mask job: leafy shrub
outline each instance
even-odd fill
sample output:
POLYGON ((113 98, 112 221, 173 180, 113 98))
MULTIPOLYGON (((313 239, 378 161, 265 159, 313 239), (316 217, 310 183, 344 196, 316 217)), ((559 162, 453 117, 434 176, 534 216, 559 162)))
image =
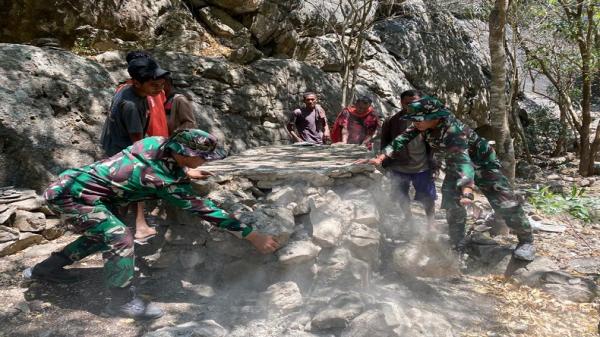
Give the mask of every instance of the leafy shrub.
POLYGON ((570 214, 573 217, 581 220, 587 223, 597 221, 598 211, 600 208, 600 202, 595 198, 585 196, 585 188, 579 188, 574 184, 568 194, 556 194, 549 190, 549 186, 540 187, 528 191, 530 195, 528 201, 536 208, 546 214, 553 215, 564 213, 570 214))

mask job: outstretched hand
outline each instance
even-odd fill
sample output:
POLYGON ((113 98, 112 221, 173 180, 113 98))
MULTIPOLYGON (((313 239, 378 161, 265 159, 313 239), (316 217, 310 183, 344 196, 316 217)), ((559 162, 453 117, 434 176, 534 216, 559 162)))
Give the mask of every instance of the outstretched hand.
POLYGON ((256 232, 251 232, 245 239, 249 240, 252 244, 260 253, 265 254, 271 253, 278 249, 279 245, 275 239, 271 235, 267 235, 256 232))
POLYGON ((200 170, 201 169, 191 169, 186 171, 186 175, 190 178, 195 179, 206 179, 211 176, 215 176, 214 175, 212 172, 200 170))
POLYGON ((354 164, 369 164, 377 166, 380 166, 385 158, 385 156, 383 155, 381 155, 374 158, 368 159, 360 159, 354 162, 354 164))

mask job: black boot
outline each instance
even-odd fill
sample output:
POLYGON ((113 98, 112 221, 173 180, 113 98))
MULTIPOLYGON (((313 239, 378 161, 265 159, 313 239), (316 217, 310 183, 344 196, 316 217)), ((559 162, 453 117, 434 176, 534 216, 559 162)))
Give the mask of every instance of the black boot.
POLYGON ((533 237, 531 233, 526 233, 528 234, 519 235, 519 242, 516 248, 513 253, 514 257, 521 260, 528 261, 533 261, 535 258, 536 251, 535 247, 533 243, 533 237))
POLYGON ((110 288, 111 300, 105 309, 107 313, 111 315, 132 318, 138 320, 143 320, 156 319, 163 316, 164 312, 154 304, 150 302, 147 303, 137 296, 135 291, 135 287, 131 286, 130 287, 120 288, 110 288))
POLYGON ((45 260, 37 264, 33 267, 28 268, 23 271, 24 278, 29 279, 41 280, 62 283, 73 283, 78 281, 78 278, 70 273, 69 271, 62 268, 73 263, 73 261, 65 255, 60 252, 51 253, 51 256, 45 260))

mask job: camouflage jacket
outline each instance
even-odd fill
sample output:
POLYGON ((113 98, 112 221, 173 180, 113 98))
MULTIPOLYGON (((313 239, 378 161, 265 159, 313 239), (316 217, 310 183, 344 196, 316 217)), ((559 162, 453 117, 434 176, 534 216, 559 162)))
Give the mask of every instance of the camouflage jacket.
POLYGON ((487 140, 477 135, 473 130, 451 115, 445 118, 440 119, 440 123, 436 127, 421 132, 412 125, 403 133, 394 139, 383 151, 386 156, 390 157, 393 152, 403 149, 408 143, 420 133, 422 133, 426 142, 429 144, 439 158, 445 161, 446 165, 445 172, 448 177, 456 180, 458 188, 467 187, 474 187, 474 181, 475 169, 480 168, 499 169, 500 165, 494 150, 487 140))
MULTIPOLYGON (((161 150, 160 145, 167 139, 163 137, 149 137, 135 143, 131 146, 111 157, 80 168, 68 170, 59 175, 64 189, 54 191, 54 193, 64 193, 87 205, 103 204, 120 206, 139 201, 154 199, 162 199, 176 206, 193 213, 221 228, 225 229, 240 237, 245 237, 252 231, 252 227, 242 223, 219 208, 210 200, 199 197, 194 190, 183 169, 178 166, 172 157, 161 150)), ((46 192, 53 194, 52 190, 46 192)))

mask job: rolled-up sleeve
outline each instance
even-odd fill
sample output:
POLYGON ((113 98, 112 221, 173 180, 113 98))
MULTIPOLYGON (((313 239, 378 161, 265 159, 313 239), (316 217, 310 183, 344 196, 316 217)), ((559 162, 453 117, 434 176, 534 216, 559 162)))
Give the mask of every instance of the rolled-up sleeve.
POLYGON ((469 155, 469 149, 467 135, 464 131, 451 127, 446 134, 443 140, 447 153, 445 157, 446 161, 446 171, 457 175, 457 188, 461 189, 464 187, 474 187, 474 178, 475 172, 474 167, 469 155))
POLYGON ((215 205, 211 200, 202 198, 197 195, 190 184, 179 184, 166 187, 158 192, 158 196, 171 204, 180 208, 191 212, 214 225, 230 232, 240 238, 244 238, 253 231, 252 226, 242 223, 231 215, 226 212, 215 205))
POLYGON ((408 143, 418 135, 419 135, 420 131, 413 127, 409 127, 409 128, 392 140, 392 142, 383 149, 383 153, 388 157, 392 157, 393 152, 398 151, 405 147, 408 143))

